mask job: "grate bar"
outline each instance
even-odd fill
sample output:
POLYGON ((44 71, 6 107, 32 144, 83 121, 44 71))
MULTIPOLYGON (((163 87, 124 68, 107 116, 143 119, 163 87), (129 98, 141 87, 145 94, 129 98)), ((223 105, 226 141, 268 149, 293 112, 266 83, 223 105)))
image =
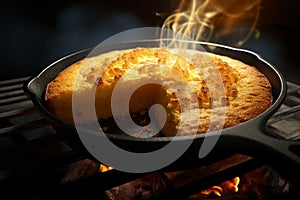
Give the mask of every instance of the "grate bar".
POLYGON ((20 78, 12 79, 8 80, 0 81, 0 87, 6 86, 9 85, 15 85, 19 83, 24 84, 22 83, 30 78, 28 77, 22 77, 20 78))
POLYGON ((24 94, 23 90, 19 89, 21 90, 17 90, 6 92, 0 93, 0 99, 5 99, 11 97, 17 96, 24 95, 24 94))
POLYGON ((6 136, 15 134, 21 132, 29 131, 30 130, 40 128, 49 125, 49 124, 50 123, 43 119, 38 120, 27 123, 14 125, 8 127, 2 128, 0 130, 0 136, 6 136))
POLYGON ((0 93, 9 92, 9 91, 20 90, 18 89, 22 88, 23 84, 21 83, 17 83, 19 84, 6 86, 4 87, 0 87, 0 93))
POLYGON ((274 117, 267 122, 270 124, 272 124, 282 120, 288 118, 290 114, 293 114, 299 111, 300 111, 300 104, 297 106, 293 107, 289 109, 287 109, 283 111, 277 113, 273 116, 274 117))
POLYGON ((0 100, 0 106, 4 106, 3 105, 12 103, 19 102, 25 100, 29 99, 28 98, 27 96, 21 95, 23 96, 18 96, 9 98, 3 99, 0 100))
POLYGON ((266 127, 267 131, 272 135, 279 138, 289 140, 299 140, 300 138, 300 86, 292 83, 288 83, 288 88, 287 95, 284 101, 284 103, 277 113, 274 114, 271 119, 267 121, 266 127))
POLYGON ((0 106, 0 113, 11 111, 13 110, 26 108, 30 107, 34 107, 32 101, 30 99, 26 99, 26 100, 19 102, 15 102, 4 106, 0 106))
POLYGON ((12 110, 5 112, 0 113, 0 120, 2 119, 15 117, 22 116, 30 114, 36 113, 36 112, 35 108, 30 105, 30 106, 18 109, 12 110))

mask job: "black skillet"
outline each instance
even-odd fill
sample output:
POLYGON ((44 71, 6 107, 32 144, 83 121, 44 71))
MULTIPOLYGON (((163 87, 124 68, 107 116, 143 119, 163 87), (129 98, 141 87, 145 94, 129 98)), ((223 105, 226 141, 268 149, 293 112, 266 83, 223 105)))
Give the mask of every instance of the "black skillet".
MULTIPOLYGON (((188 149, 179 159, 165 169, 174 169, 190 168, 207 164, 232 154, 239 153, 249 155, 273 166, 296 182, 299 178, 300 162, 300 142, 280 139, 269 135, 265 129, 266 122, 282 104, 286 93, 287 88, 286 83, 281 73, 272 65, 256 54, 250 51, 217 44, 202 42, 195 42, 202 46, 206 51, 235 58, 255 67, 266 76, 272 85, 273 103, 269 109, 253 119, 233 127, 223 129, 217 143, 211 152, 205 158, 199 159, 198 153, 205 137, 213 139, 218 136, 212 132, 205 135, 200 134, 195 137, 184 136, 180 136, 175 139, 179 146, 182 141, 194 139, 191 145, 188 149)), ((83 145, 78 137, 75 127, 67 124, 61 121, 48 110, 44 100, 45 91, 48 83, 54 79, 60 71, 79 60, 84 58, 89 55, 92 49, 87 49, 67 56, 55 62, 46 68, 37 75, 29 79, 24 85, 25 92, 32 100, 34 104, 42 116, 51 122, 69 145, 76 150, 93 158, 83 145)), ((172 138, 164 137, 157 137, 144 139, 131 137, 120 134, 110 134, 105 134, 112 142, 125 149, 136 152, 146 152, 155 150, 162 147, 172 140, 172 138)), ((97 53, 101 53, 119 49, 127 49, 137 47, 159 47, 159 40, 140 40, 102 46, 97 53)))

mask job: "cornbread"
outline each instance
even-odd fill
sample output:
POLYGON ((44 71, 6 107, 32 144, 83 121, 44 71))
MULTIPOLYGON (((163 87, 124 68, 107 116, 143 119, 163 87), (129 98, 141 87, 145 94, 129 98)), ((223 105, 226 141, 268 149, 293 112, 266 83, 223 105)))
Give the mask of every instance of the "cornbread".
MULTIPOLYGON (((94 117, 86 110, 85 99, 89 96, 95 98, 95 109, 98 121, 112 118, 111 97, 117 84, 121 103, 123 94, 136 88, 129 101, 129 111, 132 116, 145 116, 152 105, 159 104, 165 108, 167 116, 166 121, 160 134, 162 136, 174 136, 181 125, 181 115, 188 110, 198 109, 199 115, 191 126, 197 125, 197 133, 203 133, 236 125, 256 117, 270 107, 272 103, 271 85, 265 76, 254 67, 232 58, 211 53, 206 53, 195 51, 187 51, 183 53, 179 51, 162 48, 134 48, 136 49, 118 50, 83 59, 64 69, 53 81, 49 83, 46 91, 45 98, 49 110, 60 119, 70 124, 74 124, 73 115, 76 115, 80 123, 89 123, 94 117), (76 109, 76 113, 72 113, 72 98, 74 94, 84 102, 76 109), (212 120, 212 110, 221 116, 224 110, 225 120, 212 120), (196 123, 199 119, 200 124, 196 123)), ((121 117, 127 109, 116 108, 117 115, 121 117)), ((157 114, 158 122, 161 115, 157 114)), ((140 123, 147 124, 147 120, 140 123)), ((188 130, 183 134, 189 134, 188 130)))

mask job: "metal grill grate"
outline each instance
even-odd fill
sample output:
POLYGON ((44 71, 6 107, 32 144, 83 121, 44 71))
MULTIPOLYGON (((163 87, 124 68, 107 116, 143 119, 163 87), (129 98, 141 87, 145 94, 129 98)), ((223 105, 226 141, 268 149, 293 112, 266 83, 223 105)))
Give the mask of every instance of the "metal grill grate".
MULTIPOLYGON (((102 186, 97 183, 97 188, 104 190, 137 178, 143 176, 143 174, 131 174, 123 173, 113 170, 106 173, 100 173, 96 176, 86 178, 82 180, 68 181, 64 182, 68 168, 78 161, 82 161, 86 158, 75 152, 65 144, 59 134, 57 134, 50 124, 39 115, 33 105, 30 99, 24 94, 22 89, 23 83, 29 77, 27 77, 0 82, 0 181, 0 185, 11 185, 17 183, 22 184, 22 187, 30 184, 39 185, 45 184, 54 186, 67 192, 72 191, 74 196, 83 193, 82 186, 84 183, 89 189, 84 192, 91 191, 95 182, 102 182, 102 186), (102 180, 106 180, 104 185, 102 180)), ((268 129, 275 135, 287 139, 300 139, 300 86, 288 82, 288 95, 284 104, 275 115, 268 121, 268 129)), ((228 169, 225 167, 223 171, 208 176, 198 183, 198 185, 219 174, 219 176, 229 178, 239 169, 240 173, 256 167, 260 165, 248 157, 239 157, 239 162, 234 165, 232 169, 228 169), (248 168, 244 167, 248 162, 248 168), (223 175, 227 172, 227 176, 223 175)), ((31 193, 27 190, 37 191, 33 188, 27 188, 26 193, 31 193)), ((40 192, 45 194, 45 190, 39 190, 40 192)), ((228 158, 232 160, 237 158, 228 158)), ((50 190, 48 186, 47 191, 50 190)))
POLYGON ((0 160, 0 183, 13 183, 17 182, 22 184, 22 180, 26 180, 26 184, 31 183, 54 181, 57 175, 48 180, 43 177, 49 176, 51 171, 58 171, 55 169, 64 165, 78 160, 82 158, 70 149, 61 139, 48 122, 43 119, 37 112, 31 102, 24 93, 22 89, 23 83, 27 78, 27 77, 0 82, 0 160))
POLYGON ((286 98, 284 102, 284 103, 273 117, 269 120, 267 124, 267 128, 268 132, 276 137, 279 137, 284 139, 293 140, 299 140, 300 138, 300 86, 292 83, 288 83, 288 90, 286 98))

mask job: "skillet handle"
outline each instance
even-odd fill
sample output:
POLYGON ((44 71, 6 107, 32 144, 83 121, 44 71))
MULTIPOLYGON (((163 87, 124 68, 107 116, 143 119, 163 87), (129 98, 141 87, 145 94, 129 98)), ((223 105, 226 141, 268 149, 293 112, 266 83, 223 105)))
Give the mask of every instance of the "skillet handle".
POLYGON ((32 77, 27 80, 23 83, 23 90, 28 97, 33 100, 37 98, 43 99, 42 98, 44 97, 42 96, 44 93, 42 86, 41 88, 42 81, 38 76, 36 77, 32 77))
POLYGON ((300 141, 286 140, 274 137, 267 133, 266 129, 264 124, 265 120, 259 118, 254 120, 250 123, 246 123, 239 126, 233 127, 233 130, 226 131, 221 134, 221 139, 224 143, 222 144, 230 145, 230 148, 235 152, 243 153, 244 154, 260 160, 264 163, 279 171, 281 174, 286 176, 294 185, 300 186, 300 172, 300 141))

